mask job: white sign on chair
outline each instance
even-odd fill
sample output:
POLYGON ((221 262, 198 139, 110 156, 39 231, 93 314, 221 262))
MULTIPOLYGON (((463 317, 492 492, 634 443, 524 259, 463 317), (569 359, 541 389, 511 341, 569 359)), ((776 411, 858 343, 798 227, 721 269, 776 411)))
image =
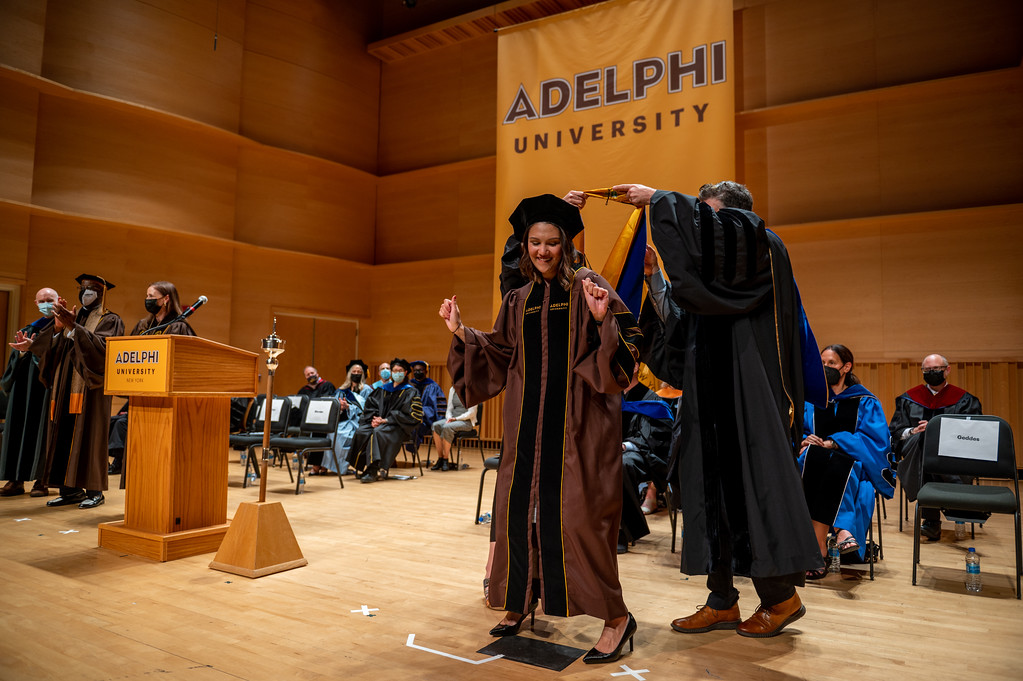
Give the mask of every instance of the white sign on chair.
POLYGON ((941 423, 938 451, 939 456, 944 456, 992 462, 997 461, 998 455, 999 423, 995 421, 944 418, 941 423))

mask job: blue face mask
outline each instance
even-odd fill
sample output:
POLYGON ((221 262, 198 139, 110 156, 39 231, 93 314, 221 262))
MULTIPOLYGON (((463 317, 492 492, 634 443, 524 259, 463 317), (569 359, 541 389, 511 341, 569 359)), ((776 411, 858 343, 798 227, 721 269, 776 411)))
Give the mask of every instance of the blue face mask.
POLYGON ((394 372, 391 374, 392 382, 396 385, 401 384, 405 378, 405 372, 394 372))
POLYGON ((54 302, 44 302, 36 304, 40 313, 44 316, 48 318, 52 317, 54 313, 53 310, 54 306, 54 302))
POLYGON ((380 372, 380 379, 386 382, 391 377, 391 373, 389 369, 382 369, 380 372))

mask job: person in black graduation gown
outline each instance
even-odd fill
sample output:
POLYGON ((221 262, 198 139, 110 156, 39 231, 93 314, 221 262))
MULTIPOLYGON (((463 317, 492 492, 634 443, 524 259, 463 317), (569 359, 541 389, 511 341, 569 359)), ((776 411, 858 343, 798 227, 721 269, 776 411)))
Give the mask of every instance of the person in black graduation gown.
MULTIPOLYGON (((730 181, 702 187, 699 198, 633 184, 616 185, 613 190, 635 206, 648 206, 650 230, 670 281, 670 296, 678 308, 678 317, 662 324, 661 335, 673 352, 661 356, 671 370, 660 375, 653 359, 647 362, 657 376, 683 389, 672 456, 677 467, 684 526, 681 572, 708 575, 709 599, 694 615, 674 620, 672 628, 685 634, 720 629, 736 629, 739 634, 757 638, 774 636, 806 612, 795 589, 803 584, 806 571, 822 565, 795 463, 796 449, 802 438, 805 370, 817 372, 821 397, 827 390, 817 348, 805 320, 785 246, 752 211, 752 197, 746 187, 730 181), (749 619, 741 619, 733 575, 751 576, 761 604, 749 619)), ((584 204, 583 192, 573 192, 573 199, 584 204)))
POLYGON ((386 478, 386 472, 390 469, 403 442, 408 439, 422 421, 422 408, 419 395, 408 379, 411 367, 405 359, 396 358, 390 363, 391 381, 374 390, 367 399, 358 427, 353 436, 349 454, 351 466, 362 473, 359 480, 364 483, 375 482, 382 473, 386 478))
MULTIPOLYGON (((957 386, 950 384, 947 379, 951 370, 948 360, 940 354, 931 354, 924 358, 921 367, 924 383, 912 388, 896 398, 896 407, 889 425, 893 452, 898 465, 898 475, 908 501, 914 501, 923 482, 936 480, 931 476, 923 476, 922 469, 924 431, 929 420, 940 414, 983 414, 979 399, 957 386)), ((924 508, 921 512, 921 533, 929 540, 936 541, 941 539, 940 509, 924 508)), ((942 476, 940 481, 956 483, 969 481, 959 476, 942 476)), ((958 518, 968 517, 971 512, 955 511, 948 514, 958 518)), ((978 517, 978 522, 982 522, 986 517, 978 517)))
MULTIPOLYGON (((12 346, 8 363, 0 383, 3 393, 9 398, 5 410, 5 425, 0 446, 0 478, 8 481, 0 491, 0 496, 16 496, 24 493, 24 481, 36 480, 29 496, 37 497, 48 496, 48 487, 42 475, 45 458, 45 440, 49 391, 40 380, 39 358, 30 352, 18 350, 12 346)), ((43 316, 20 330, 21 335, 32 338, 43 329, 49 330, 53 323, 53 308, 59 297, 53 288, 42 288, 36 293, 35 304, 43 316)))

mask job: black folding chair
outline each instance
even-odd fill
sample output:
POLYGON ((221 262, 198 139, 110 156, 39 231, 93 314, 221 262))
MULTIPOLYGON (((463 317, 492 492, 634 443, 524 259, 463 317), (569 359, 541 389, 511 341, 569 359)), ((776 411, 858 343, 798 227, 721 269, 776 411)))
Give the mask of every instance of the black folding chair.
MULTIPOLYGON (((493 457, 486 457, 481 448, 481 455, 483 458, 483 469, 481 474, 478 499, 474 523, 479 524, 484 483, 484 479, 487 471, 492 470, 496 471, 500 467, 501 454, 500 450, 498 455, 493 457)), ((503 452, 503 444, 502 449, 503 452)))
POLYGON ((460 459, 463 440, 467 440, 476 439, 481 456, 485 463, 487 458, 484 452, 483 441, 480 436, 484 404, 477 405, 476 420, 476 424, 471 430, 463 431, 456 431, 452 445, 457 447, 455 458, 455 469, 459 470, 461 466, 460 459))
MULTIPOLYGON (((286 437, 274 437, 270 439, 270 448, 284 457, 293 452, 295 458, 297 479, 295 493, 299 495, 305 483, 304 471, 306 458, 309 453, 331 451, 333 446, 333 436, 336 432, 340 406, 338 401, 332 397, 316 398, 310 399, 303 395, 305 405, 299 425, 299 434, 286 437)), ((339 475, 340 488, 344 487, 343 476, 339 475)))
POLYGON ((923 456, 923 474, 972 476, 1011 481, 1011 487, 933 482, 924 483, 917 496, 915 519, 912 582, 916 586, 917 566, 920 558, 921 508, 955 509, 969 512, 1010 514, 1014 516, 1016 560, 1016 598, 1020 600, 1020 579, 1023 563, 1018 475, 1016 464, 1012 430, 1008 423, 999 417, 983 415, 952 415, 944 414, 931 419, 926 425, 923 456))
MULTIPOLYGON (((258 478, 261 474, 259 465, 255 456, 256 449, 261 446, 263 439, 262 425, 265 417, 265 395, 259 395, 256 399, 257 404, 251 410, 252 418, 248 425, 249 432, 229 436, 229 441, 232 448, 243 449, 244 468, 243 479, 243 488, 247 487, 250 479, 250 465, 252 470, 252 478, 258 478)), ((274 397, 271 403, 271 436, 285 434, 290 413, 287 399, 280 397, 274 397)))

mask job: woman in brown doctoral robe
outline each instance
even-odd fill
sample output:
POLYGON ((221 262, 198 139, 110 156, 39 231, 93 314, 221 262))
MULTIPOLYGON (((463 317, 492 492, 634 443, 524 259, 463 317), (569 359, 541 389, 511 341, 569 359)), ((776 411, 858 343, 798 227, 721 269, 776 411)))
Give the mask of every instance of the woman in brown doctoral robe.
POLYGON ((541 601, 544 613, 552 616, 591 615, 605 621, 601 637, 585 658, 586 663, 615 661, 637 627, 623 600, 617 567, 617 538, 622 505, 621 392, 631 380, 639 331, 632 315, 605 279, 586 268, 573 268, 578 257, 571 240, 583 227, 578 209, 550 194, 523 200, 509 219, 524 246, 520 266, 528 284, 506 294, 493 330, 488 333, 463 326, 455 296, 441 304, 440 315, 454 335, 447 364, 463 404, 476 405, 505 391, 503 453, 498 474, 494 521, 496 545, 489 595, 491 605, 509 611, 490 634, 497 636, 513 635, 541 601))

